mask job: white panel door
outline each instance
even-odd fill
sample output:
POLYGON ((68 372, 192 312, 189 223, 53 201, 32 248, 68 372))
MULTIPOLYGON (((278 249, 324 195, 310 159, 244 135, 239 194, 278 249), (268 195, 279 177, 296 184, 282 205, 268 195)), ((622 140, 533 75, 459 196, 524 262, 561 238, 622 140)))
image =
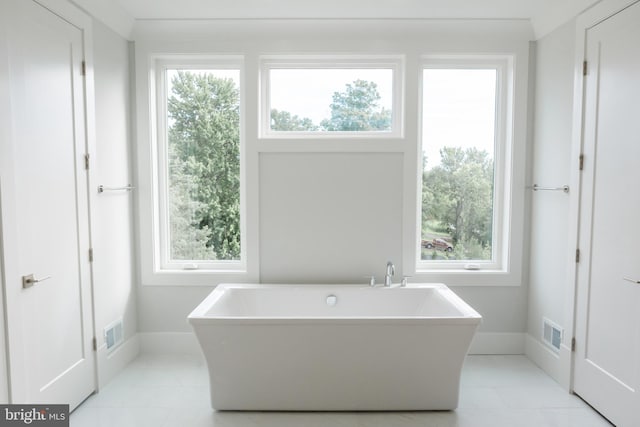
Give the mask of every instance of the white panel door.
POLYGON ((587 51, 588 71, 585 90, 584 142, 585 166, 581 213, 580 239, 584 257, 578 268, 578 284, 576 330, 576 349, 574 391, 619 427, 640 427, 640 277, 640 2, 587 30, 587 51))
POLYGON ((4 227, 15 227, 16 246, 4 249, 17 251, 17 275, 7 278, 8 303, 11 307, 8 327, 12 401, 16 403, 65 403, 74 408, 95 390, 95 361, 92 343, 93 334, 91 292, 91 274, 88 254, 89 234, 87 179, 84 163, 85 146, 84 85, 81 65, 83 60, 82 31, 30 0, 11 0, 11 14, 8 31, 8 42, 12 120, 12 144, 14 171, 15 224, 3 224, 4 227), (22 277, 30 275, 39 281, 24 289, 22 277))

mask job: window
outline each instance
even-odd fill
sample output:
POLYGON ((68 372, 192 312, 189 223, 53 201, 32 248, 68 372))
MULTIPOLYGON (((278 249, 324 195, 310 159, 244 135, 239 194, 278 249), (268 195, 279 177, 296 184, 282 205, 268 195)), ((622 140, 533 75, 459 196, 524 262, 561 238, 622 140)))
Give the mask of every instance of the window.
POLYGON ((184 64, 173 61, 159 61, 157 70, 158 116, 157 151, 158 165, 157 183, 158 251, 161 270, 219 270, 239 268, 243 260, 241 193, 241 103, 240 70, 237 64, 223 61, 203 61, 184 64))
POLYGON ((503 116, 504 74, 505 64, 463 61, 440 62, 426 62, 422 75, 422 166, 420 170, 421 190, 419 252, 419 266, 425 269, 433 268, 478 270, 479 269, 500 269, 503 250, 502 238, 509 233, 503 230, 504 191, 506 187, 500 177, 504 176, 505 120, 503 116))
MULTIPOLYGON (((279 277, 270 257, 281 241, 290 246, 297 238, 275 224, 264 208, 264 200, 284 199, 290 188, 279 183, 286 171, 264 168, 270 158, 285 158, 294 173, 301 159, 321 153, 335 153, 340 162, 352 154, 371 154, 370 158, 402 159, 401 166, 379 171, 402 199, 378 215, 375 203, 370 207, 375 218, 390 224, 388 235, 380 233, 380 242, 395 245, 389 249, 403 273, 414 277, 414 281, 443 282, 452 285, 518 285, 521 278, 525 229, 527 120, 528 44, 511 54, 418 56, 419 42, 410 49, 392 45, 387 50, 397 55, 304 55, 278 54, 278 46, 260 45, 245 54, 168 54, 166 45, 146 45, 136 54, 137 188, 140 274, 143 285, 204 286, 227 282, 251 282, 279 277), (376 122, 371 117, 385 117, 381 126, 329 129, 328 123, 340 123, 337 105, 364 87, 378 91, 363 105, 374 108, 355 108, 364 123, 376 122), (307 104, 317 105, 321 113, 311 113, 307 104), (324 101, 312 98, 318 88, 324 101), (277 196, 264 199, 270 187, 277 196)), ((317 199, 331 201, 335 188, 322 183, 317 199)), ((330 162, 318 177, 318 183, 336 174, 330 162)), ((309 255, 331 252, 321 245, 310 247, 309 255)), ((361 180, 357 165, 345 179, 361 180)), ((363 196, 372 194, 365 181, 361 186, 363 196)), ((184 47, 179 42, 170 50, 179 51, 184 47)), ((204 53, 212 46, 202 45, 197 49, 204 53)), ((238 43, 236 52, 242 52, 243 45, 238 43)))
POLYGON ((263 87, 262 136, 278 137, 307 135, 318 136, 399 136, 401 127, 401 58, 378 58, 344 59, 333 57, 285 57, 279 58, 263 58, 262 69, 263 87))

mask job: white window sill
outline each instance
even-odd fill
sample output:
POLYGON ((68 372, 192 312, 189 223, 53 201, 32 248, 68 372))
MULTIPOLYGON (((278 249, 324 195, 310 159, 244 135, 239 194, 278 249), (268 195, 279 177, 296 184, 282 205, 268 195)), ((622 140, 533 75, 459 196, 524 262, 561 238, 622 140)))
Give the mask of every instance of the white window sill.
POLYGON ((145 274, 142 274, 142 286, 215 286, 221 283, 250 283, 259 281, 257 275, 252 275, 244 270, 201 270, 163 270, 145 274))

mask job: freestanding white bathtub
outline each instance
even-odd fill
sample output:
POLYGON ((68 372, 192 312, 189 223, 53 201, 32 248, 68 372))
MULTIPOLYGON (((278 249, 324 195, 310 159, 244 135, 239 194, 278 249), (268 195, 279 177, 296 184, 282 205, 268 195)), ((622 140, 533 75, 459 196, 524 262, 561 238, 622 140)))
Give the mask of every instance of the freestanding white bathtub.
POLYGON ((206 358, 210 379, 211 405, 216 410, 354 411, 367 410, 448 410, 457 408, 462 365, 481 316, 443 284, 412 284, 405 287, 372 287, 357 285, 270 285, 224 284, 218 286, 188 317, 206 358))

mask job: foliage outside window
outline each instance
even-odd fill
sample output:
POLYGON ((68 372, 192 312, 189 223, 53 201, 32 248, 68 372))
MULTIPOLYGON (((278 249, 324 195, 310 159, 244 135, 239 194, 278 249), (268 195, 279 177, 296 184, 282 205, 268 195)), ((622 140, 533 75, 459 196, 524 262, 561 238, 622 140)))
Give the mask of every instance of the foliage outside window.
POLYGON ((421 213, 420 260, 430 264, 439 262, 453 264, 457 262, 474 263, 474 268, 495 260, 496 230, 496 213, 500 211, 496 203, 496 164, 498 112, 498 70, 494 68, 428 68, 423 70, 423 109, 421 213))
POLYGON ((165 124, 166 152, 160 157, 167 174, 160 181, 162 198, 165 208, 160 210, 161 221, 164 225, 162 234, 165 266, 172 263, 183 268, 200 268, 210 262, 220 262, 237 261, 241 259, 240 182, 240 103, 239 70, 191 69, 176 69, 164 69, 166 116, 160 122, 165 124))
POLYGON ((359 64, 344 64, 338 59, 327 58, 321 63, 316 62, 311 63, 299 62, 295 59, 269 62, 263 67, 263 79, 265 90, 263 94, 263 135, 287 135, 304 134, 316 136, 364 134, 368 135, 391 136, 400 132, 398 81, 399 63, 396 59, 380 65, 364 62, 366 68, 359 64))

